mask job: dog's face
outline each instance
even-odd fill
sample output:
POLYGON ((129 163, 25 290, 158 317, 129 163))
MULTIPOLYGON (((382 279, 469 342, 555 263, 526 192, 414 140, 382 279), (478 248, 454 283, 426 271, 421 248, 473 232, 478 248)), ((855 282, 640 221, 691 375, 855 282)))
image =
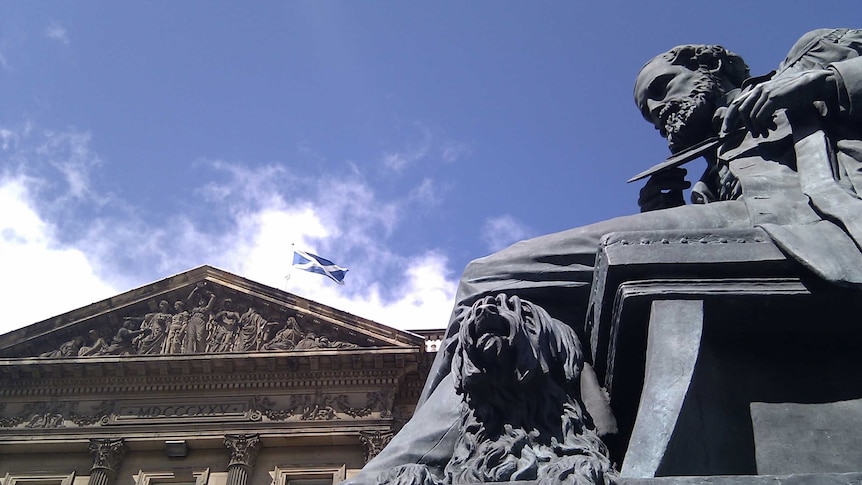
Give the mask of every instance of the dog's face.
POLYGON ((515 296, 508 297, 503 293, 476 301, 461 323, 457 348, 453 357, 452 367, 458 392, 481 392, 485 387, 519 386, 529 382, 538 375, 548 375, 564 381, 577 379, 582 363, 581 349, 577 338, 569 327, 553 319, 541 308, 515 296))

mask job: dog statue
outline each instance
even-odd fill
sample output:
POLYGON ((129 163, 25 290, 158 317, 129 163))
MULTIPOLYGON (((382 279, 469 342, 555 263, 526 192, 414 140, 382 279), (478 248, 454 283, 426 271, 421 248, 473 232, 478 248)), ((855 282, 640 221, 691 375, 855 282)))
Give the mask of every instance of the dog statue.
POLYGON ((541 483, 592 484, 610 484, 616 475, 604 444, 597 435, 592 419, 582 401, 580 375, 584 367, 584 358, 579 339, 571 328, 552 318, 540 307, 517 297, 500 294, 477 300, 463 320, 453 354, 452 370, 456 391, 461 397, 460 435, 443 477, 437 477, 427 466, 416 464, 396 467, 378 476, 377 484, 431 485, 497 482, 527 480, 541 483))

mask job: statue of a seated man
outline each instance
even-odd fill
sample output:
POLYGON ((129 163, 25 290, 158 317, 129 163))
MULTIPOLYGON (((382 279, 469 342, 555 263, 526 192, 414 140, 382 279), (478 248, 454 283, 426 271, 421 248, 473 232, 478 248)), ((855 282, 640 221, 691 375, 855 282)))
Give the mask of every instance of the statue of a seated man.
MULTIPOLYGON (((530 301, 573 328, 583 342, 588 340, 583 328, 597 246, 604 234, 617 231, 654 230, 713 230, 761 226, 790 258, 821 279, 843 285, 862 285, 862 117, 862 29, 826 29, 809 32, 796 43, 774 73, 752 79, 743 59, 719 46, 690 45, 677 47, 649 61, 640 71, 634 89, 635 101, 644 118, 657 128, 675 153, 716 135, 721 137, 717 147, 703 154, 709 167, 692 190, 693 205, 684 205, 682 191, 689 186, 682 167, 655 172, 640 192, 641 213, 520 242, 493 255, 470 262, 462 277, 446 337, 435 360, 414 417, 377 457, 369 462, 353 483, 373 483, 380 472, 415 462, 441 472, 450 458, 457 438, 459 401, 450 373, 460 325, 476 300, 502 292, 530 301)), ((586 404, 600 434, 608 431, 612 420, 608 406, 586 404)))

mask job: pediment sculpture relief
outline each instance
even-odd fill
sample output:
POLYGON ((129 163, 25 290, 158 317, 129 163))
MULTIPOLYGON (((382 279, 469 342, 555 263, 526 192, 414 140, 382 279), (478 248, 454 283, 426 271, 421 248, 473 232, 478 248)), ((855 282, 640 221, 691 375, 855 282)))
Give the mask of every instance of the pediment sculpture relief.
POLYGON ((304 316, 283 309, 259 304, 250 298, 235 299, 224 294, 218 295, 220 288, 213 288, 204 281, 196 285, 185 299, 178 299, 171 305, 167 298, 159 300, 154 312, 121 316, 119 327, 106 325, 90 329, 85 337, 77 336, 60 344, 57 348, 40 354, 39 357, 70 357, 209 353, 220 352, 294 351, 321 349, 342 349, 357 348, 358 344, 333 339, 318 332, 303 329, 299 322, 304 316))

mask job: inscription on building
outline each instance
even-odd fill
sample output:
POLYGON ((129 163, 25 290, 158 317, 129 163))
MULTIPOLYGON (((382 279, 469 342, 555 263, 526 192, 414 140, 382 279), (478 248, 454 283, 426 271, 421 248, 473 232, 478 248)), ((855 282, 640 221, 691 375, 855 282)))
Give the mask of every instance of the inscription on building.
POLYGON ((250 402, 244 400, 240 401, 200 403, 178 403, 126 402, 118 404, 108 424, 129 424, 133 422, 150 421, 166 422, 175 421, 179 422, 198 421, 250 420, 252 413, 250 402))

